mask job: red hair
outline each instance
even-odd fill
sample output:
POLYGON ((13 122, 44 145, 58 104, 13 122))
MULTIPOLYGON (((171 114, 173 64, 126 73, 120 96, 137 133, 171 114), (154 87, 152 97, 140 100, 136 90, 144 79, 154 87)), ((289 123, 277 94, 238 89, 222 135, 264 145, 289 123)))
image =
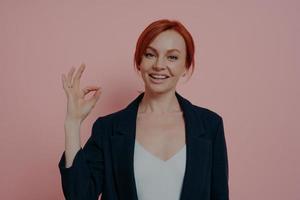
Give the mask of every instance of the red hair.
POLYGON ((195 48, 193 39, 191 35, 187 29, 185 28, 183 24, 176 20, 161 19, 153 22, 146 27, 139 37, 136 46, 136 48, 134 56, 134 67, 136 70, 140 70, 138 66, 140 65, 142 58, 142 57, 145 52, 145 51, 148 46, 155 38, 158 35, 162 32, 168 30, 174 30, 178 32, 184 39, 186 47, 186 69, 189 70, 192 66, 192 74, 194 70, 194 56, 195 48))

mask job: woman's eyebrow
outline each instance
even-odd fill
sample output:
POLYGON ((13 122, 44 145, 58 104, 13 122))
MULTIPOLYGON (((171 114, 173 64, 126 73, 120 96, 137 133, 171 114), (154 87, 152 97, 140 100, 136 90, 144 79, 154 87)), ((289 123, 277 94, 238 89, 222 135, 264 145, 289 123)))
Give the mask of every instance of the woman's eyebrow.
MULTIPOLYGON (((176 49, 168 49, 167 52, 175 51, 179 51, 177 52, 181 53, 180 50, 176 49)), ((154 47, 150 46, 147 47, 149 48, 156 52, 157 54, 157 51, 154 47)))

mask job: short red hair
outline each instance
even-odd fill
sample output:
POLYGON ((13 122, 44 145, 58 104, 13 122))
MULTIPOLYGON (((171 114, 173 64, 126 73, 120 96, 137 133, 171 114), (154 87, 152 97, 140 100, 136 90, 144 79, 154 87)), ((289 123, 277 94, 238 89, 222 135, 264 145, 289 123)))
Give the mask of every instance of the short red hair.
POLYGON ((189 70, 192 66, 192 73, 194 70, 194 56, 195 48, 193 39, 191 35, 187 29, 185 28, 183 24, 176 20, 161 19, 153 22, 146 27, 146 28, 141 34, 138 39, 134 56, 134 66, 136 70, 139 70, 139 66, 141 62, 143 54, 144 54, 146 49, 148 46, 155 38, 158 35, 162 32, 168 30, 174 30, 178 32, 184 39, 186 46, 186 69, 189 70))

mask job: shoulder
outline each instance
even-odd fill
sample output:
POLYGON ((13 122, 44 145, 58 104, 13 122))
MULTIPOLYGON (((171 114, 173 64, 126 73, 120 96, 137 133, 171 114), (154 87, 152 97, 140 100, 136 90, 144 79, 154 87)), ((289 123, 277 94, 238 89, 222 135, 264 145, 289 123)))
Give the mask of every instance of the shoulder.
POLYGON ((122 115, 124 115, 126 108, 124 108, 119 110, 118 110, 111 113, 106 114, 101 116, 97 116, 99 117, 94 121, 93 125, 93 129, 95 129, 100 130, 100 129, 105 131, 106 130, 113 128, 113 127, 120 119, 122 115))
POLYGON ((213 110, 209 108, 203 107, 193 104, 193 107, 194 109, 197 114, 202 116, 202 117, 207 119, 208 120, 217 120, 217 121, 222 119, 222 117, 220 113, 215 110, 213 110))
POLYGON ((220 113, 215 110, 209 108, 203 107, 196 105, 193 104, 193 107, 196 115, 198 119, 202 121, 206 129, 212 130, 216 130, 222 122, 223 120, 223 118, 220 113))
POLYGON ((92 125, 92 131, 91 136, 97 141, 102 139, 106 136, 108 131, 113 127, 113 123, 116 118, 118 112, 113 112, 115 113, 110 113, 105 115, 99 116, 95 119, 92 125))
POLYGON ((120 111, 115 112, 111 113, 101 116, 97 116, 99 117, 94 121, 93 125, 93 129, 96 128, 104 128, 109 126, 112 125, 113 120, 116 119, 117 116, 120 111))

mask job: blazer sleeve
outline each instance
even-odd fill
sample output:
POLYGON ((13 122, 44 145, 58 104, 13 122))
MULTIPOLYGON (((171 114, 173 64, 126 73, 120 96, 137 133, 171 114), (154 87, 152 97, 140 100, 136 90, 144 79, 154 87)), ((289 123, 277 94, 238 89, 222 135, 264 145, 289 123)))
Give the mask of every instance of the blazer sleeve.
POLYGON ((211 200, 229 200, 229 192, 228 183, 229 179, 228 170, 228 159, 226 143, 224 131, 224 126, 222 117, 220 117, 217 130, 216 133, 213 143, 213 158, 212 169, 211 196, 211 200))
POLYGON ((92 127, 92 131, 91 135, 87 141, 83 148, 81 147, 75 156, 73 162, 71 166, 67 168, 65 166, 65 151, 64 151, 58 164, 61 176, 61 180, 63 192, 66 200, 98 200, 98 198, 103 189, 104 179, 104 157, 103 153, 102 140, 101 136, 103 131, 103 127, 99 118, 94 123, 92 127))

